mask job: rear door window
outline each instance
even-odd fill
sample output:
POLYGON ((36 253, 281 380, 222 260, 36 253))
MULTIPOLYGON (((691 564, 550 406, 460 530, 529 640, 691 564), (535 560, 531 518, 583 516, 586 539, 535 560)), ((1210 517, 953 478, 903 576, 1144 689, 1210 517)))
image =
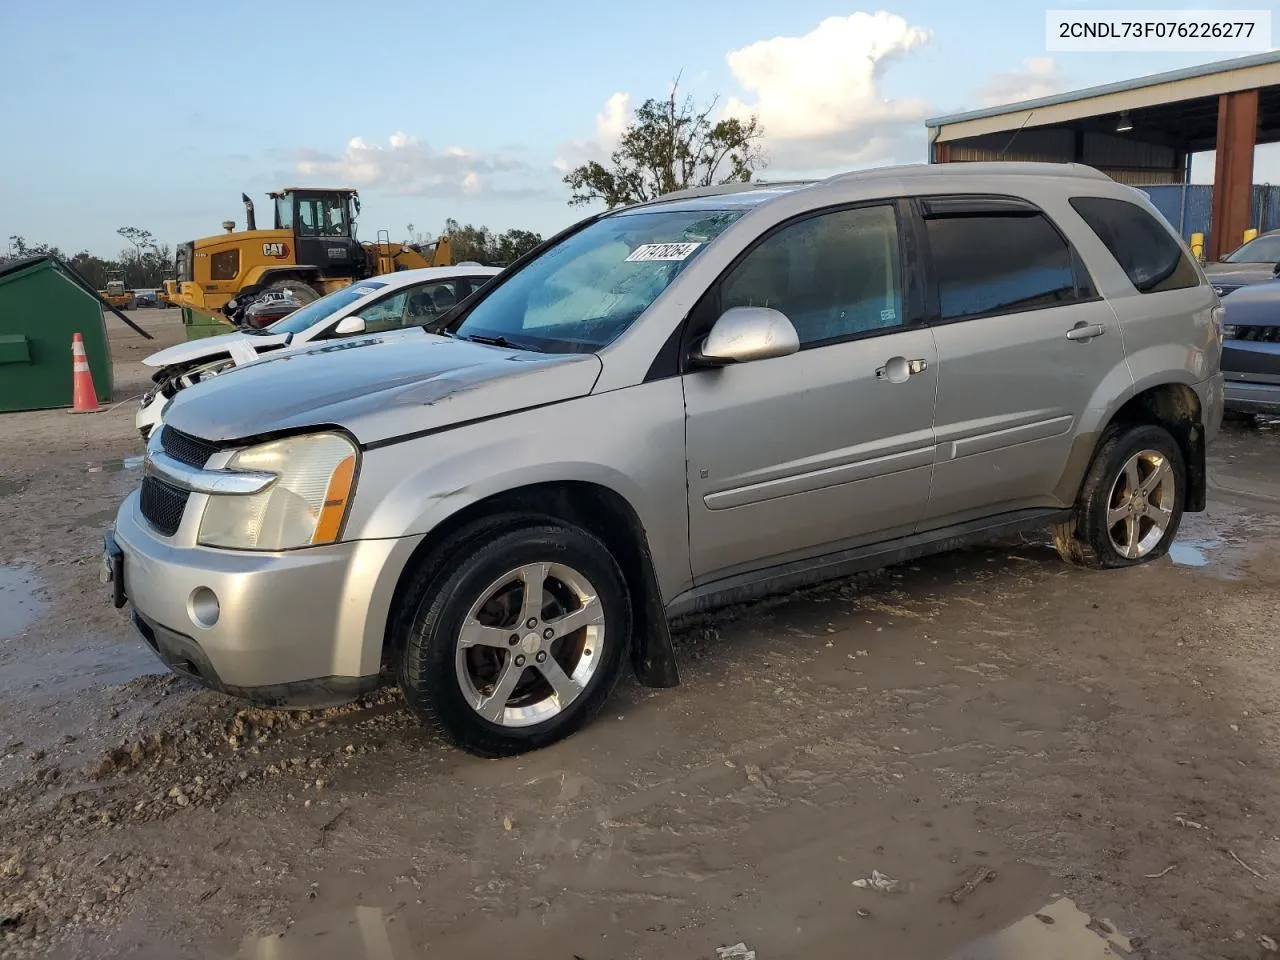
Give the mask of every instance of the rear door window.
POLYGON ((1119 199, 1099 197, 1072 197, 1070 204, 1104 244, 1138 290, 1143 293, 1154 293, 1197 286, 1200 282, 1199 274, 1169 230, 1139 205, 1119 199))
POLYGON ((1087 280, 1077 281, 1079 267, 1067 242, 1043 214, 1006 214, 996 212, 925 217, 925 225, 938 292, 941 320, 948 321, 1019 312, 1067 304, 1093 296, 1087 280))

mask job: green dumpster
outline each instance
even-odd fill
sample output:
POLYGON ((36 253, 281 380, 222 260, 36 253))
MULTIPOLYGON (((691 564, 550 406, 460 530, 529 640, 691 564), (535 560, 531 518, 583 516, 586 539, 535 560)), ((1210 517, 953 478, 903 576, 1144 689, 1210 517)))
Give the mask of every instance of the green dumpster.
POLYGON ((189 341, 233 332, 237 329, 230 321, 222 320, 199 314, 186 307, 182 307, 182 317, 185 330, 185 339, 189 341))
POLYGON ((0 412, 68 407, 73 403, 72 352, 73 333, 81 333, 99 402, 110 402, 113 387, 111 358, 101 302, 96 293, 69 267, 51 255, 0 263, 0 412))

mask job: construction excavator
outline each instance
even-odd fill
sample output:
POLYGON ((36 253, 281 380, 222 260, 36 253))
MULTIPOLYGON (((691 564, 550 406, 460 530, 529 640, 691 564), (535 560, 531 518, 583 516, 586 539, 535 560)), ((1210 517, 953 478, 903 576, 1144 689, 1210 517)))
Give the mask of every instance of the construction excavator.
POLYGON ((450 238, 446 235, 427 245, 392 243, 386 230, 379 231, 376 242, 361 242, 356 236, 356 219, 361 208, 357 190, 350 188, 287 187, 268 195, 274 203, 274 227, 258 230, 253 200, 242 193, 247 228, 237 232, 234 221, 223 221, 224 233, 181 244, 176 251, 176 279, 165 281, 165 295, 171 305, 185 307, 198 314, 237 323, 247 308, 262 299, 288 298, 301 307, 326 294, 373 275, 453 263, 450 238))

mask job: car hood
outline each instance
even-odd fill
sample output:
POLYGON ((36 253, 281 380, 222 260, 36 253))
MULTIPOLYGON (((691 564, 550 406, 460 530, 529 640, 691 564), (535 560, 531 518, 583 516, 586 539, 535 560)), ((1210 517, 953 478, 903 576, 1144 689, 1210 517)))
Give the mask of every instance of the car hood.
POLYGON ((313 426, 338 425, 350 431, 361 443, 366 444, 579 397, 591 392, 603 365, 594 354, 544 354, 501 348, 416 331, 386 336, 362 336, 273 353, 180 392, 165 414, 165 422, 177 430, 217 443, 313 426))
POLYGON ((287 334, 251 335, 239 331, 177 344, 152 354, 141 361, 148 367, 161 368, 173 365, 211 360, 221 354, 230 353, 240 364, 248 351, 256 352, 285 344, 289 339, 287 334))
POLYGON ((1280 326, 1280 281, 1270 280, 1243 287, 1224 296, 1221 301, 1225 312, 1225 323, 1238 326, 1280 326))
POLYGON ((1251 284, 1273 280, 1275 265, 1267 263, 1240 263, 1212 262, 1204 265, 1204 271, 1211 283, 1223 282, 1235 285, 1251 284))

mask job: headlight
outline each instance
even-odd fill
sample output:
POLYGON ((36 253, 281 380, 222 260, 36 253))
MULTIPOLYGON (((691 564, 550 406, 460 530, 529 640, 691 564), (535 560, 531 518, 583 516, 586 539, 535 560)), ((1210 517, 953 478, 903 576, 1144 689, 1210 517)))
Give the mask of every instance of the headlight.
POLYGON ((351 441, 339 433, 319 433, 286 438, 241 450, 229 461, 226 470, 274 473, 279 478, 264 491, 253 495, 211 495, 201 521, 198 540, 204 546, 274 551, 335 542, 340 535, 355 482, 358 453, 351 441))

